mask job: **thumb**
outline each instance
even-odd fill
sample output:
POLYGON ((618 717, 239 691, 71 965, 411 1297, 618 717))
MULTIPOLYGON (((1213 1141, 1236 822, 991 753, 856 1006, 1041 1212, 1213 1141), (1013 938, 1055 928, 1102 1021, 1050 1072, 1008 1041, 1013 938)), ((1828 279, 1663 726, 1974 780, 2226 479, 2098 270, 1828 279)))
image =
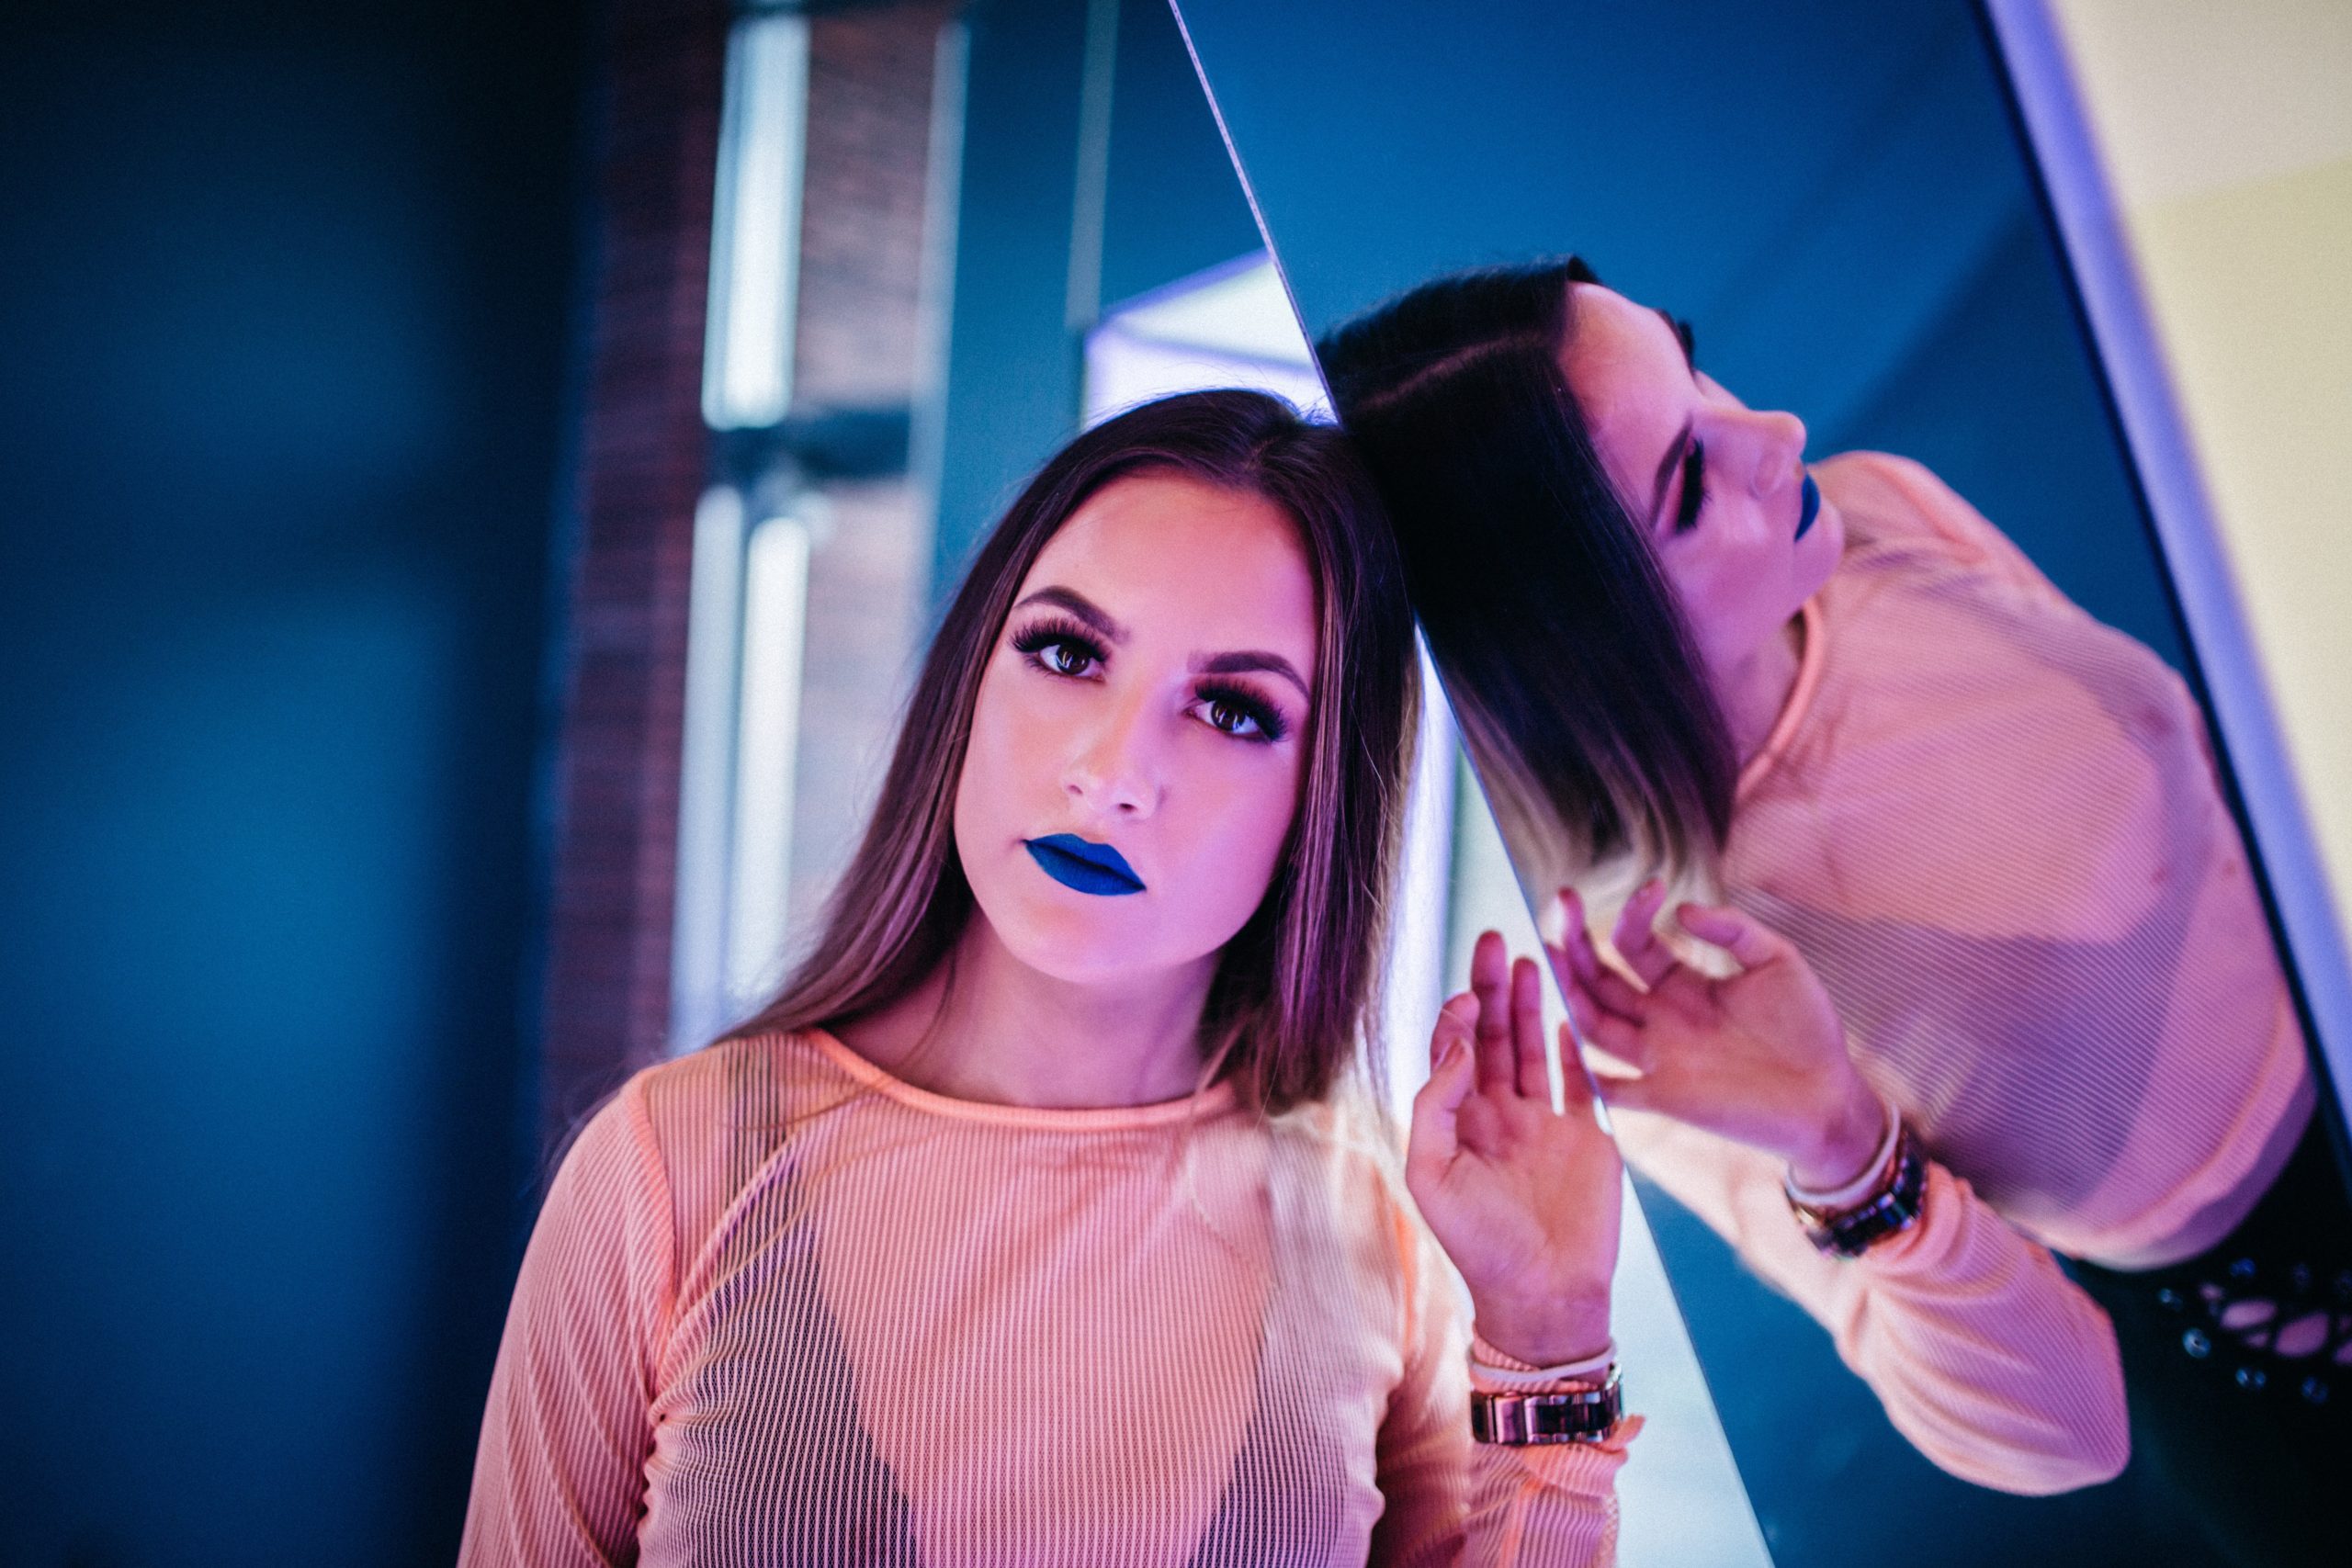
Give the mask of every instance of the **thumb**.
POLYGON ((1465 1033, 1447 1043, 1432 1075, 1414 1098, 1407 1151, 1407 1172, 1409 1179, 1437 1179, 1452 1163, 1459 1148, 1457 1124, 1460 1110, 1476 1083, 1475 1058, 1465 1033))

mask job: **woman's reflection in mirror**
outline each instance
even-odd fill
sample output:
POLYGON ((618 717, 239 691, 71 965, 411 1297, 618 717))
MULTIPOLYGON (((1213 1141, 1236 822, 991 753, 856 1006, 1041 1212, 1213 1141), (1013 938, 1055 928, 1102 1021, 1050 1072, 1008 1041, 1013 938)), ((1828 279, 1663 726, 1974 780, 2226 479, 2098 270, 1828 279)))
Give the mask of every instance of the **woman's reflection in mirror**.
POLYGON ((1330 335, 1318 349, 1338 405, 1390 506, 1417 613, 1525 885, 1562 889, 1546 934, 1592 1069, 1633 1158, 1826 1326, 1905 1436, 1953 1474, 2018 1493, 2063 1491, 2114 1476, 2136 1445, 2150 1490, 2189 1497, 2216 1539, 2274 1562, 2342 1485, 2352 1406, 2352 1225, 2317 1118, 2307 1050, 2193 698, 2155 654, 2075 607, 1996 529, 1919 464, 1865 452, 1808 464, 1797 418, 1748 408, 1702 370, 1689 330, 1566 261, 1443 277, 1330 335))
POLYGON ((1636 1423, 1619 1420, 1607 1314, 1623 1170, 1580 1079, 1565 1115, 1548 1096, 1538 965, 1481 942, 1467 992, 1445 1007, 1401 1162, 1364 1071, 1417 704, 1416 654, 1393 543, 1347 438, 1258 393, 1217 391, 1149 403, 1084 434, 1046 464, 984 545, 924 663, 871 824, 811 952, 771 1006, 711 1047, 639 1074, 585 1126, 555 1179, 519 1277, 485 1415, 465 1544, 468 1562, 1266 1562, 1608 1561, 1616 1537, 1613 1479, 1636 1423), (1467 1284, 1476 1337, 1460 1318, 1445 1258, 1467 1284))

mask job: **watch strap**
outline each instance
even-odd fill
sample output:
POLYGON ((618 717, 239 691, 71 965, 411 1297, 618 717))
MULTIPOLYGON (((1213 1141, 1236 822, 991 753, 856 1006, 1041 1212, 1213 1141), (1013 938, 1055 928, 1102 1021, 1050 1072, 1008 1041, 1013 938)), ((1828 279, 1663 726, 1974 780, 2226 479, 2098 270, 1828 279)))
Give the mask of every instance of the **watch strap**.
POLYGON ((1906 1123, 1898 1127, 1893 1155, 1879 1178, 1858 1201, 1834 1208, 1809 1204, 1791 1195, 1792 1209, 1809 1240, 1824 1254, 1849 1258, 1860 1257, 1882 1241, 1908 1230, 1919 1219, 1926 1189, 1926 1163, 1906 1123))

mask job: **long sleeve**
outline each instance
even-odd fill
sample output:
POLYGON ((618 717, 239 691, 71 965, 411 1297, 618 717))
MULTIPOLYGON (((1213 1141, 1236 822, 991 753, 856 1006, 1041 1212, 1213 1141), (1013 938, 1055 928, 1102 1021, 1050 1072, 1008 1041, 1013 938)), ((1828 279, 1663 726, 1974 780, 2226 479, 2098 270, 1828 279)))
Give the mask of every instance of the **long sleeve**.
POLYGON ((650 1416, 654 1359, 667 1311, 670 1211, 639 1085, 634 1082, 588 1123, 562 1163, 536 1224, 517 1281, 488 1395, 460 1559, 466 1566, 633 1563, 652 1437, 650 1416))
POLYGON ((2021 1495, 2050 1495, 2112 1479, 2129 1459, 2129 1433, 2120 1359, 2111 1323, 2042 1247, 2016 1232, 1941 1165, 1930 1162, 1922 1213, 1911 1229, 1851 1260, 1826 1257, 1814 1248, 1792 1218, 1771 1156, 1653 1116, 1620 1111, 1614 1118, 1629 1158, 1731 1243, 1750 1267, 1827 1328, 1843 1360, 1872 1387, 1895 1427, 1938 1466, 1969 1482, 2021 1495))
MULTIPOLYGON (((1373 1541, 1372 1562, 1396 1565, 1475 1564, 1481 1568, 1604 1568, 1614 1562, 1619 1517, 1613 1482, 1640 1419, 1631 1416, 1604 1442, 1519 1447, 1478 1444, 1469 1436, 1468 1404, 1473 1382, 1456 1284, 1435 1245, 1419 1224, 1407 1215, 1399 1223, 1408 1351, 1404 1381, 1392 1395, 1378 1443, 1379 1484, 1388 1505, 1373 1541)), ((1523 1384, 1494 1392, 1530 1392, 1523 1384)))

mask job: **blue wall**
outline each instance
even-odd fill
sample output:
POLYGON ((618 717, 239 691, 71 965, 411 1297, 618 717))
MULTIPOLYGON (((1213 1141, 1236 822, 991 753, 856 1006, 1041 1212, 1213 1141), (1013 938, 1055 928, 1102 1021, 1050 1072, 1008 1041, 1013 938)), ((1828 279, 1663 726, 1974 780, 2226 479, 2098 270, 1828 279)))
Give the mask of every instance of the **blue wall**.
MULTIPOLYGON (((1075 433, 1081 410, 1085 321, 1069 320, 1087 18, 1084 0, 979 0, 970 7, 967 111, 954 288, 933 558, 933 601, 943 611, 978 544, 1033 470, 1075 433)), ((1166 0, 1121 0, 1116 32, 1099 276, 1091 291, 1104 308, 1261 247, 1261 240, 1166 0)))
POLYGON ((1184 13, 1310 333, 1317 333, 1440 271, 1580 251, 1613 287, 1693 321, 1702 366, 1752 405, 1792 409, 1808 423, 1815 454, 1871 446, 1923 459, 2019 542, 2079 604, 2179 663, 2180 640, 2138 504, 2068 300, 1970 0, 1807 0, 1551 5, 1463 0, 1439 13, 1408 0, 1182 0, 1184 13))
POLYGON ((9 1564, 365 1564, 447 1561, 454 1551, 481 1396, 533 1177, 526 1141, 534 783, 579 209, 575 190, 590 7, 573 0, 239 6, 198 0, 166 6, 13 4, 0 47, 0 1508, 9 1564))

